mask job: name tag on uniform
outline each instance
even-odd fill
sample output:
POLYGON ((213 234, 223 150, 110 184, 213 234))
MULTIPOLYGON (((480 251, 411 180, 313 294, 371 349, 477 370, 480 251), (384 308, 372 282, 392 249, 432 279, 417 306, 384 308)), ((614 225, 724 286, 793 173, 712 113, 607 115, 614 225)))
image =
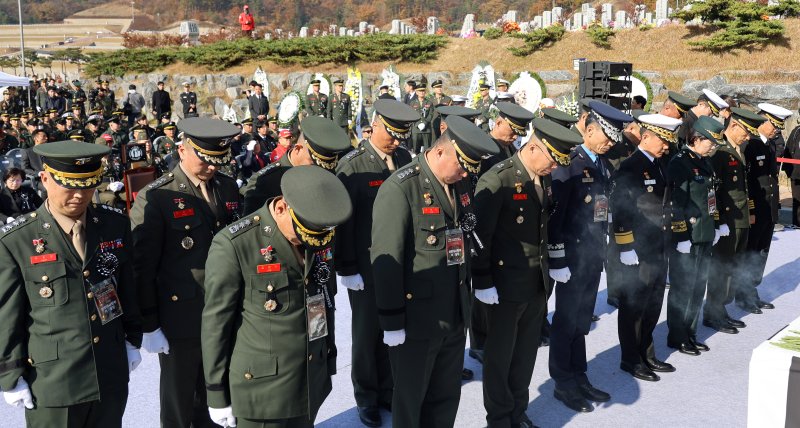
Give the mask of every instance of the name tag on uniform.
POLYGON ((57 254, 55 253, 48 253, 50 254, 45 254, 33 256, 30 257, 30 261, 31 265, 35 265, 41 263, 56 261, 57 259, 57 254))
POLYGON ((123 314, 123 310, 116 291, 115 281, 114 277, 110 277, 96 284, 91 284, 90 289, 94 296, 93 297, 97 311, 103 325, 108 323, 117 318, 123 314))
POLYGON ((594 222, 604 222, 608 220, 608 199, 604 194, 595 195, 594 214, 594 222))
POLYGON ((313 341, 328 336, 327 321, 327 314, 323 294, 321 293, 307 298, 307 320, 309 341, 313 341))
POLYGON ((712 187, 708 191, 708 199, 707 197, 708 205, 708 211, 709 215, 713 215, 717 212, 717 208, 715 191, 712 187))
POLYGON ((526 200, 528 199, 528 195, 526 194, 514 194, 513 196, 513 200, 517 201, 518 200, 526 200))
POLYGON ((383 182, 383 180, 374 180, 376 181, 371 181, 368 183, 369 187, 379 187, 383 182))
POLYGON ((582 178, 582 182, 585 183, 590 183, 594 182, 594 178, 590 177, 585 177, 587 178, 582 178))
POLYGON ((656 180, 654 179, 650 179, 648 180, 644 180, 644 185, 652 185, 656 184, 656 180))
POLYGON ((460 229, 449 229, 445 231, 446 244, 445 248, 446 250, 447 264, 448 266, 455 265, 459 265, 465 263, 465 249, 464 244, 463 231, 460 229))
POLYGON ((269 273, 279 272, 281 270, 280 263, 273 263, 271 264, 265 264, 257 265, 257 272, 258 274, 269 273))
POLYGON ((759 155, 761 156, 757 156, 756 159, 757 160, 763 160, 767 157, 764 155, 759 155))
POLYGON ((423 207, 422 210, 423 215, 436 215, 440 214, 440 208, 438 207, 423 207))
POLYGON ((173 217, 176 219, 191 216, 195 215, 194 214, 194 209, 192 208, 188 208, 190 209, 186 209, 173 212, 173 217))

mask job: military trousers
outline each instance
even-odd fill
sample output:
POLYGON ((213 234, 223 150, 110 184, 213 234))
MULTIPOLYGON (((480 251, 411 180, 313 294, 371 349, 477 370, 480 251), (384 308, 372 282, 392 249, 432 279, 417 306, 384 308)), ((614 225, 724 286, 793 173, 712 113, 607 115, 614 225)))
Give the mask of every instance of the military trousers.
POLYGON ((483 375, 483 394, 488 426, 510 428, 524 420, 529 401, 529 389, 539 344, 543 316, 546 311, 547 299, 545 289, 539 286, 535 298, 526 302, 509 302, 501 299, 499 304, 487 305, 489 328, 484 354, 483 375))
POLYGON ((128 389, 126 385, 125 388, 115 391, 110 391, 103 394, 102 401, 98 400, 62 407, 44 407, 38 406, 33 409, 25 409, 26 428, 93 428, 97 427, 120 428, 128 397, 128 389))
POLYGON ((654 248, 657 252, 639 255, 639 265, 623 267, 622 274, 632 279, 621 292, 620 305, 618 319, 618 334, 620 343, 622 363, 638 364, 655 357, 652 334, 658 322, 664 298, 667 272, 667 261, 663 246, 655 244, 654 248))
POLYGON ((394 384, 394 390, 392 404, 392 425, 396 427, 411 428, 424 427, 429 428, 444 427, 453 428, 461 394, 461 376, 463 365, 466 338, 462 327, 457 327, 454 331, 442 337, 427 339, 419 339, 407 337, 403 344, 388 348, 394 384))
POLYGON ((257 420, 241 418, 237 418, 237 428, 313 428, 314 424, 313 425, 314 418, 310 418, 306 415, 296 417, 287 419, 267 420, 257 420))
POLYGON ((555 288, 556 299, 550 334, 549 372, 559 389, 572 389, 585 382, 587 369, 585 336, 589 333, 599 285, 601 271, 591 271, 587 269, 577 268, 571 271, 572 275, 569 281, 565 283, 556 283, 555 288))
POLYGON ((612 236, 607 246, 606 253, 607 254, 604 267, 605 267, 607 287, 607 299, 609 300, 614 299, 619 301, 621 292, 624 288, 624 282, 625 280, 622 275, 624 265, 620 262, 619 253, 620 253, 619 248, 612 236))
POLYGON ((744 264, 748 238, 749 228, 733 228, 728 236, 722 236, 712 251, 706 300, 703 310, 703 319, 712 322, 722 322, 729 316, 724 306, 733 301, 734 294, 742 281, 746 281, 747 268, 744 264))
POLYGON ((469 329, 470 345, 470 349, 475 350, 482 350, 485 348, 485 344, 488 328, 488 310, 487 305, 476 298, 473 295, 470 313, 471 320, 469 329))
POLYGON ((387 345, 383 344, 383 332, 379 326, 374 284, 365 284, 365 289, 358 291, 348 290, 348 296, 350 301, 352 316, 351 330, 352 338, 352 358, 351 377, 356 402, 359 407, 377 406, 381 403, 391 403, 393 386, 391 370, 387 345))
POLYGON ((676 344, 685 343, 696 337, 697 323, 705 294, 712 249, 711 243, 692 243, 689 254, 678 253, 674 248, 669 258, 670 288, 667 307, 668 343, 676 344))
MULTIPOLYGON (((418 154, 431 147, 432 135, 430 132, 414 132, 415 127, 412 131, 412 153, 418 154)), ((416 125, 413 126, 416 127, 416 125)))
POLYGON ((749 228, 746 256, 745 260, 748 267, 749 277, 749 282, 741 282, 741 289, 737 291, 736 300, 742 302, 747 305, 754 305, 760 300, 756 287, 762 282, 771 243, 774 232, 775 223, 770 218, 763 221, 757 217, 756 222, 749 228))
POLYGON ((201 348, 200 339, 190 339, 169 340, 170 348, 169 354, 159 354, 160 372, 160 391, 161 423, 163 428, 214 428, 218 427, 209 417, 205 383, 202 365, 201 348))
POLYGON ((792 205, 792 222, 794 226, 800 227, 800 179, 791 179, 792 205))

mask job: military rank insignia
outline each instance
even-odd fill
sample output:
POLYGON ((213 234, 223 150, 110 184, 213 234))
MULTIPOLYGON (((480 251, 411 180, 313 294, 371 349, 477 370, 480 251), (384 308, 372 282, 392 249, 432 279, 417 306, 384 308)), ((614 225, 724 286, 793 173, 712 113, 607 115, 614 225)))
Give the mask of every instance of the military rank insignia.
POLYGON ((260 252, 266 262, 270 262, 272 261, 274 257, 272 253, 274 252, 273 248, 270 244, 267 248, 264 248, 260 249, 260 252))
POLYGON ((34 245, 34 249, 37 254, 42 254, 45 250, 45 246, 46 242, 43 238, 40 238, 32 240, 32 244, 34 245))
POLYGON ((427 205, 431 205, 432 203, 432 198, 430 193, 424 193, 423 195, 424 203, 427 205))
POLYGON ((522 188, 523 186, 522 182, 516 182, 514 185, 517 193, 521 193, 522 192, 522 188))
POLYGON ((184 198, 175 198, 173 200, 179 210, 183 210, 185 207, 185 202, 184 198))
POLYGON ((470 205, 470 199, 469 195, 465 193, 460 196, 460 200, 462 207, 466 207, 470 205))

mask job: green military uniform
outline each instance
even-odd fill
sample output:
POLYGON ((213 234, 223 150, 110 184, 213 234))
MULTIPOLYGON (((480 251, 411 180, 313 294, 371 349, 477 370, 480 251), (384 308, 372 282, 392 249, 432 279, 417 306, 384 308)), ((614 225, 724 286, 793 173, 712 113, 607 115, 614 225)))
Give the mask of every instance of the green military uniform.
MULTIPOLYGON (((479 122, 478 126, 483 130, 488 133, 490 130, 489 126, 490 114, 489 112, 491 107, 494 103, 493 99, 487 96, 486 98, 480 98, 476 103, 474 108, 482 113, 478 120, 479 122)), ((480 85, 481 88, 489 89, 489 85, 480 85)))
MULTIPOLYGON (((431 122, 431 126, 434 140, 440 136, 440 132, 439 131, 441 122, 443 119, 438 112, 438 107, 445 106, 451 106, 453 102, 452 98, 444 94, 438 95, 435 92, 428 96, 430 101, 434 107, 434 113, 431 122)), ((435 80, 431 85, 432 89, 441 88, 444 83, 440 80, 435 80)))
MULTIPOLYGON (((346 187, 354 208, 354 215, 338 229, 336 248, 336 271, 343 279, 337 282, 351 279, 360 282, 361 288, 351 288, 348 292, 352 313, 352 379, 356 402, 360 412, 368 412, 379 421, 377 406, 392 403, 392 381, 387 349, 382 340, 382 332, 379 325, 375 297, 375 287, 369 255, 371 239, 373 205, 380 186, 394 170, 399 169, 411 162, 410 153, 401 147, 392 154, 387 154, 379 150, 368 140, 355 150, 344 157, 337 166, 337 175, 346 187), (391 157, 392 169, 388 167, 387 157, 391 157)), ((420 117, 413 109, 396 100, 376 100, 375 107, 378 118, 408 136, 409 128, 420 117)))
POLYGON ((516 426, 529 421, 525 413, 529 402, 528 391, 538 348, 542 322, 546 314, 547 300, 552 287, 548 274, 547 225, 552 202, 549 175, 539 177, 525 165, 531 164, 539 138, 546 138, 549 144, 565 154, 581 141, 580 137, 563 127, 540 119, 536 127, 537 136, 509 159, 502 161, 481 175, 475 193, 475 205, 478 218, 477 234, 481 237, 484 247, 478 251, 472 265, 472 282, 476 296, 482 298, 487 310, 488 328, 483 357, 483 378, 484 402, 489 426, 516 426))
POLYGON ((687 133, 691 133, 692 126, 697 117, 690 109, 697 105, 696 101, 681 94, 673 91, 668 91, 668 100, 672 102, 681 116, 680 119, 684 122, 678 133, 679 137, 677 143, 669 143, 669 153, 661 158, 662 168, 666 170, 669 162, 686 143, 686 137, 687 133))
MULTIPOLYGON (((420 153, 430 148, 432 141, 432 132, 431 125, 434 114, 434 105, 428 97, 423 97, 421 101, 418 95, 408 105, 420 115, 420 120, 411 128, 411 145, 410 150, 415 154, 420 153)), ((418 84, 416 90, 417 95, 425 92, 425 86, 422 84, 418 84)))
MULTIPOLYGON (((340 95, 335 92, 329 96, 326 113, 326 117, 334 122, 338 126, 347 131, 351 117, 351 100, 349 95, 343 92, 340 95)), ((341 80, 334 81, 334 86, 343 85, 341 80)))
MULTIPOLYGON (((351 147, 348 137, 332 122, 323 118, 312 116, 303 121, 303 135, 305 139, 305 145, 313 162, 319 166, 331 172, 335 171, 338 160, 338 154, 351 147)), ((292 166, 296 166, 292 159, 293 150, 290 150, 275 163, 268 165, 252 175, 247 184, 241 190, 244 202, 244 213, 249 214, 257 210, 270 198, 280 195, 280 184, 282 175, 292 166)))
MULTIPOLYGON (((129 368, 135 368, 141 360, 136 349, 141 343, 141 320, 138 308, 131 264, 132 252, 129 223, 121 211, 102 206, 89 206, 82 216, 84 227, 75 228, 76 220, 55 212, 45 203, 37 210, 0 229, 0 281, 3 298, 0 311, 5 327, 0 338, 1 355, 0 384, 8 402, 10 393, 28 384, 35 406, 31 403, 26 413, 27 427, 121 427, 128 391, 129 368)), ((60 186, 72 189, 90 189, 100 181, 97 172, 101 158, 109 150, 95 145, 60 142, 36 146, 34 150, 41 156, 51 179, 60 186)))
MULTIPOLYGON (((316 116, 325 117, 327 113, 328 103, 328 96, 321 92, 316 94, 312 92, 312 93, 306 95, 305 104, 305 109, 308 116, 316 116)), ((313 85, 319 86, 320 82, 319 80, 314 80, 310 83, 313 85)))
MULTIPOLYGON (((172 427, 213 426, 206 410, 200 349, 200 324, 204 301, 202 287, 205 274, 204 268, 213 235, 230 223, 239 219, 240 210, 238 189, 234 180, 218 172, 206 182, 208 201, 203 197, 203 182, 189 175, 180 163, 172 172, 154 181, 138 194, 131 212, 135 253, 133 262, 142 310, 146 349, 149 334, 154 337, 163 334, 169 342, 169 354, 159 354, 161 369, 160 392, 162 425, 172 427)), ((191 118, 180 121, 179 129, 185 134, 184 142, 203 162, 213 165, 227 164, 231 158, 227 139, 239 132, 238 128, 224 121, 204 118, 191 118)))
POLYGON ((284 173, 281 185, 284 200, 272 202, 220 232, 213 240, 206 266, 207 273, 204 284, 206 304, 203 314, 202 344, 209 408, 226 410, 238 419, 238 427, 311 427, 320 406, 331 390, 331 376, 335 370, 335 346, 330 338, 333 332, 333 306, 330 288, 335 279, 331 273, 333 227, 345 221, 353 212, 344 187, 327 172, 316 166, 299 166, 284 173), (285 202, 289 210, 281 215, 291 215, 295 244, 280 231, 275 220, 275 205, 285 202))
MULTIPOLYGON (((394 384, 392 407, 393 427, 453 426, 460 394, 465 338, 464 329, 469 323, 470 290, 467 280, 471 233, 475 225, 470 181, 462 179, 445 187, 431 170, 426 152, 392 175, 381 185, 374 204, 371 255, 379 323, 384 332, 384 342, 388 344, 394 384)), ((477 170, 481 157, 497 152, 487 135, 462 117, 448 117, 446 121, 451 142, 445 143, 443 150, 455 150, 454 155, 465 169, 477 170)))

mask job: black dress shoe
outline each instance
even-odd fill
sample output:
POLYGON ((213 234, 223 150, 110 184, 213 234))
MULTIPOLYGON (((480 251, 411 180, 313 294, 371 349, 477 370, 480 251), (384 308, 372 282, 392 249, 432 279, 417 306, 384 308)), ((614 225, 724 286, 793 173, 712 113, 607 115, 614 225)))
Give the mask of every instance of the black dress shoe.
POLYGON ((630 374, 637 379, 654 382, 659 381, 660 377, 644 364, 637 364, 633 365, 628 363, 622 362, 620 365, 620 369, 630 374))
POLYGON ((710 351, 710 348, 704 343, 698 341, 695 337, 691 337, 690 340, 691 344, 698 350, 702 352, 705 352, 710 351))
POLYGON ((470 348, 469 352, 468 350, 468 355, 480 363, 483 364, 483 359, 484 351, 482 350, 476 349, 472 349, 470 348))
POLYGON ((745 328, 746 324, 742 321, 733 319, 734 318, 726 317, 725 321, 732 327, 739 328, 745 328))
POLYGON ((645 359, 645 363, 653 372, 663 372, 667 373, 676 371, 675 367, 668 363, 659 360, 655 358, 645 359))
POLYGON ((560 401, 566 406, 574 411, 583 413, 592 412, 594 409, 586 399, 582 397, 579 391, 575 390, 564 390, 554 389, 554 397, 560 401))
POLYGON ((702 324, 705 326, 722 333, 733 334, 738 334, 738 329, 730 325, 727 320, 719 321, 710 321, 704 319, 702 324))
POLYGON ((463 368, 462 371, 462 380, 465 381, 471 380, 475 377, 473 371, 467 368, 463 368))
POLYGON ((681 353, 694 356, 700 356, 700 351, 690 342, 683 342, 679 343, 667 342, 667 346, 671 348, 676 349, 681 353))
POLYGON ((523 414, 522 418, 519 422, 511 424, 512 428, 540 428, 533 424, 533 423, 527 416, 523 414))
POLYGON ((619 299, 614 297, 610 297, 608 298, 607 299, 607 304, 615 308, 619 308, 619 299))
POLYGON ((370 427, 380 427, 382 424, 382 420, 377 406, 371 406, 363 407, 359 406, 357 407, 359 418, 364 425, 370 427))
POLYGON ((756 303, 756 306, 761 309, 773 309, 775 308, 774 304, 760 300, 759 299, 756 303))
POLYGON ((594 387, 589 383, 579 384, 579 391, 581 395, 587 400, 597 402, 606 402, 610 401, 611 397, 609 394, 594 387))
POLYGON ((763 313, 759 307, 755 304, 741 304, 737 302, 737 306, 741 309, 752 314, 763 314, 763 313))
POLYGON ((600 319, 599 315, 593 314, 591 319, 593 323, 594 322, 598 322, 600 319))

